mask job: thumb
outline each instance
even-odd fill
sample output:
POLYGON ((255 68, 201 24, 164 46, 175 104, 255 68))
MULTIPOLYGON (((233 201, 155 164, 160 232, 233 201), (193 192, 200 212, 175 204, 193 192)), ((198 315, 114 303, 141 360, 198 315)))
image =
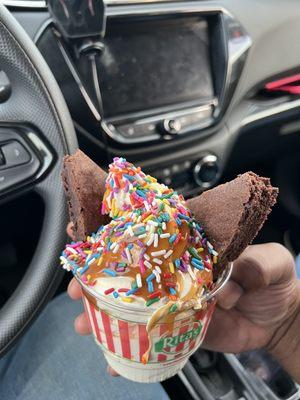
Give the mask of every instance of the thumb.
POLYGON ((229 280, 225 286, 221 291, 221 292, 217 294, 217 300, 218 306, 224 309, 224 310, 228 310, 234 307, 236 307, 235 306, 242 295, 244 291, 240 285, 235 282, 231 280, 229 280))
POLYGON ((285 247, 277 243, 266 243, 268 244, 253 245, 248 247, 234 263, 232 275, 231 279, 245 291, 250 292, 272 285, 289 282, 296 277, 294 260, 292 256, 285 247))

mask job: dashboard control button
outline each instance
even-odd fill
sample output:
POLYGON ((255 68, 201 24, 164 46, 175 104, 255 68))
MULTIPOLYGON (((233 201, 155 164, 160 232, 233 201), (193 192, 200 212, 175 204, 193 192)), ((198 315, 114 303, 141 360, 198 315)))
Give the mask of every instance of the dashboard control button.
POLYGON ((184 164, 184 169, 189 169, 191 166, 191 162, 189 161, 185 161, 184 164))
POLYGON ((17 141, 11 141, 1 147, 4 157, 5 161, 5 165, 7 168, 17 166, 23 164, 25 164, 29 162, 31 158, 29 154, 25 148, 17 141))
POLYGON ((26 182, 31 184, 34 182, 34 178, 40 177, 42 175, 52 162, 52 155, 40 138, 32 131, 28 131, 24 129, 20 130, 16 127, 12 127, 8 128, 2 127, 0 131, 1 140, 0 145, 0 195, 7 190, 16 190, 24 186, 26 182), (3 153, 3 159, 1 156, 3 153))
POLYGON ((147 136, 152 134, 155 133, 155 125, 152 123, 145 123, 143 124, 138 124, 135 126, 136 136, 147 136))
POLYGON ((128 138, 132 137, 133 138, 140 137, 149 136, 154 133, 156 133, 155 130, 155 124, 151 123, 145 123, 141 124, 128 124, 120 126, 118 126, 118 130, 124 137, 128 138))
POLYGON ((208 119, 211 118, 212 112, 212 108, 210 107, 203 107, 203 109, 196 112, 190 113, 183 116, 178 119, 181 124, 181 128, 183 129, 193 127, 191 126, 195 125, 199 124, 208 119))
POLYGON ((128 135, 131 136, 135 134, 135 130, 134 127, 128 127, 127 130, 128 135))
POLYGON ((171 170, 168 168, 164 168, 163 170, 163 174, 166 178, 167 177, 171 175, 171 170))
POLYGON ((10 81, 8 77, 4 71, 0 71, 0 103, 2 103, 8 100, 11 94, 11 92, 12 90, 10 81))
POLYGON ((134 125, 130 124, 125 125, 119 126, 118 125, 117 129, 123 136, 127 138, 133 137, 137 134, 136 133, 134 125))
POLYGON ((155 124, 151 123, 147 124, 144 124, 143 126, 143 130, 149 134, 154 133, 155 133, 156 129, 156 128, 155 124))
POLYGON ((163 127, 164 133, 167 133, 173 135, 177 135, 179 132, 180 134, 181 127, 181 123, 179 119, 165 119, 163 122, 163 127))
POLYGON ((194 167, 193 173, 195 181, 200 187, 205 189, 210 187, 214 185, 217 181, 220 175, 220 170, 217 157, 213 154, 209 154, 204 156, 198 161, 194 167))
POLYGON ((29 162, 28 166, 19 166, 14 168, 10 168, 3 170, 0 171, 0 192, 3 190, 10 188, 10 187, 18 184, 23 181, 24 181, 29 178, 36 172, 38 165, 39 164, 35 165, 29 162))
POLYGON ((177 164, 173 164, 172 168, 172 172, 175 173, 179 172, 180 170, 180 166, 177 164))
POLYGON ((135 135, 135 130, 133 126, 131 125, 126 125, 118 128, 121 133, 126 137, 131 137, 135 135))

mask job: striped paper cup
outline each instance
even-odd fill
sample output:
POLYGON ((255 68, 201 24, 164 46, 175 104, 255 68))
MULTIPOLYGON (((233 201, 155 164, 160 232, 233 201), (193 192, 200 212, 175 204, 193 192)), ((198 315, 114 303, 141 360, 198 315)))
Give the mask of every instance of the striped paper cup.
POLYGON ((171 332, 168 324, 160 321, 151 332, 151 348, 148 364, 142 364, 142 357, 149 347, 149 339, 146 329, 147 323, 153 312, 149 309, 133 307, 131 303, 119 304, 108 298, 94 292, 91 287, 86 286, 78 279, 82 287, 84 305, 90 321, 96 343, 101 347, 109 365, 122 376, 133 381, 149 383, 162 381, 174 375, 182 369, 191 354, 197 350, 204 338, 216 304, 215 295, 226 283, 230 276, 232 268, 230 263, 220 277, 213 291, 202 300, 202 310, 191 309, 180 313, 176 316, 171 332))

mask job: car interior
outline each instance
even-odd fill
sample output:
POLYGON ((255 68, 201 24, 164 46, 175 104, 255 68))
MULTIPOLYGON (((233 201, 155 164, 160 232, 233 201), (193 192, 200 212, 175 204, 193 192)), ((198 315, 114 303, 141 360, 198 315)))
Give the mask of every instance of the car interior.
MULTIPOLYGON (((52 297, 66 290, 70 278, 60 270, 58 259, 67 238, 65 230, 68 220, 60 173, 63 156, 80 148, 106 171, 114 156, 121 156, 141 167, 145 171, 189 198, 247 171, 270 177, 273 185, 279 188, 279 202, 254 243, 275 241, 284 244, 296 257, 300 251, 300 41, 300 3, 295 0, 189 0, 125 0, 83 1, 3 0, 0 9, 0 216, 1 223, 0 242, 0 356, 4 355, 19 339, 52 297)), ((180 373, 162 383, 171 399, 199 400, 278 399, 300 399, 300 388, 275 360, 262 350, 237 355, 216 353, 200 349, 193 355, 180 373)))

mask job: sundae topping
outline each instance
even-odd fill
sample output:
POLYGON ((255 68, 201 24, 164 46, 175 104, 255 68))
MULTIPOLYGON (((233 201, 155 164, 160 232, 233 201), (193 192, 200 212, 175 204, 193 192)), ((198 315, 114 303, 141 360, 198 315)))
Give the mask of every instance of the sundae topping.
POLYGON ((103 214, 109 214, 111 222, 99 228, 97 232, 90 236, 83 242, 72 243, 67 245, 61 256, 62 265, 95 291, 113 301, 127 303, 128 307, 144 305, 146 309, 156 309, 148 324, 148 333, 158 320, 169 314, 177 314, 180 310, 200 306, 200 299, 204 292, 210 291, 213 284, 213 266, 218 260, 218 254, 207 239, 203 230, 186 206, 184 198, 163 184, 158 183, 156 179, 144 173, 123 158, 115 158, 110 168, 101 210, 103 214))

